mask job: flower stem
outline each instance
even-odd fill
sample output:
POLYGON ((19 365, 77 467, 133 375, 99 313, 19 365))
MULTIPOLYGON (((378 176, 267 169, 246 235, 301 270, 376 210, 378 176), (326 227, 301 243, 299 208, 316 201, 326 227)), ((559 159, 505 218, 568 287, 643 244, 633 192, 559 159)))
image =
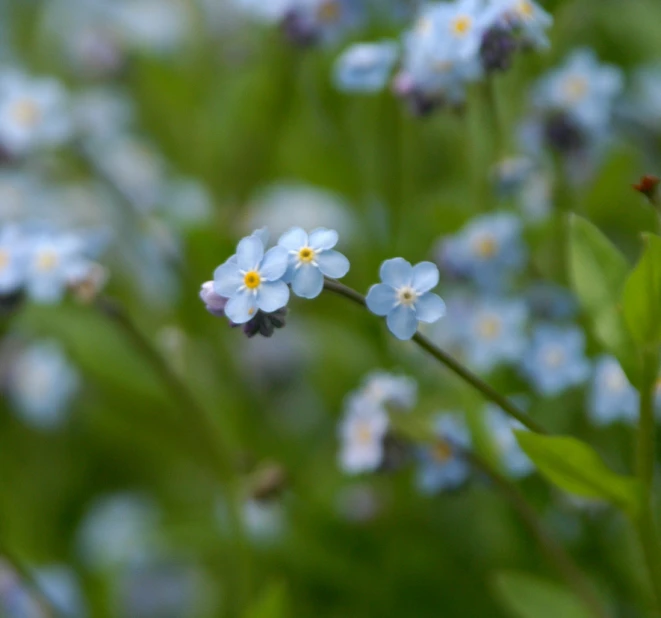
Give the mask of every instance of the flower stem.
MULTIPOLYGON (((416 333, 412 340, 420 347, 479 392, 488 400, 496 404, 507 414, 518 421, 531 431, 538 433, 547 433, 543 428, 510 401, 456 360, 420 333, 416 333)), ((365 297, 354 290, 337 281, 326 279, 324 285, 325 289, 342 296, 362 306, 366 307, 365 297)))
POLYGON ((544 528, 536 513, 519 489, 506 477, 497 471, 478 455, 464 450, 464 455, 469 462, 489 478, 495 486, 510 502, 547 556, 549 560, 564 578, 569 586, 581 600, 594 618, 604 618, 608 615, 587 578, 564 548, 551 537, 544 528))

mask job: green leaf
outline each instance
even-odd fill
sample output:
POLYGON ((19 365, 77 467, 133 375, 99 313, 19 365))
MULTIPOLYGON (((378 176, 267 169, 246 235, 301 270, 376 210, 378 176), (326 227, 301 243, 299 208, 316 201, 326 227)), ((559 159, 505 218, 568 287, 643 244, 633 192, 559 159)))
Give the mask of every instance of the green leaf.
POLYGON ((513 572, 501 572, 495 576, 492 582, 492 587, 496 595, 505 609, 515 618, 589 618, 590 614, 583 606, 581 602, 561 586, 526 574, 513 572))
POLYGON ((288 605, 287 594, 285 585, 281 582, 276 582, 269 585, 245 614, 245 618, 286 618, 290 615, 288 605))
POLYGON ((661 238, 646 233, 644 237, 646 247, 641 259, 627 281, 624 289, 623 302, 623 312, 630 331, 638 344, 661 344, 661 238))
POLYGON ((618 359, 632 384, 640 384, 640 370, 635 343, 628 329, 620 307, 621 294, 628 276, 629 268, 625 258, 611 242, 594 226, 583 218, 571 214, 570 221, 569 265, 571 283, 582 308, 592 322, 593 334, 607 350, 618 359))
POLYGON ((641 502, 641 489, 638 481, 633 478, 616 474, 607 467, 596 452, 588 445, 574 438, 569 437, 543 436, 526 431, 516 431, 515 435, 520 446, 547 479, 563 490, 581 497, 607 501, 623 509, 636 518, 641 502))

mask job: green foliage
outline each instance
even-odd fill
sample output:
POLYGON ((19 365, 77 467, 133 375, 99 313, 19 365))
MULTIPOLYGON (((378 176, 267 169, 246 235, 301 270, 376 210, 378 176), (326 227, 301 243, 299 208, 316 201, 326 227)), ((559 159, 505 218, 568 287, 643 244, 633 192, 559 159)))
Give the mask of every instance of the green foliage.
POLYGON ((606 501, 621 508, 634 517, 638 514, 641 504, 641 492, 639 484, 635 479, 614 473, 605 465, 597 453, 588 445, 575 438, 567 437, 553 437, 537 435, 526 431, 515 432, 519 444, 545 477, 561 489, 579 497, 606 501))
POLYGON ((287 593, 286 586, 281 582, 277 582, 269 585, 262 593, 246 613, 244 618, 286 618, 290 615, 288 607, 287 593))

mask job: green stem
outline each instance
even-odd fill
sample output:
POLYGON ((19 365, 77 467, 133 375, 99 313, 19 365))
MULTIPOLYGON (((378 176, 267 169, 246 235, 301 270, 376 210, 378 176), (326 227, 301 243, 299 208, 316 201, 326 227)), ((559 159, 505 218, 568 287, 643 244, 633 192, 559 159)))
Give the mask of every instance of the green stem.
POLYGON ((491 132, 494 134, 494 144, 491 153, 497 160, 505 156, 507 146, 503 120, 499 103, 496 80, 493 75, 487 78, 484 82, 484 97, 488 113, 490 117, 491 132))
MULTIPOLYGON (((517 408, 514 404, 436 345, 420 333, 416 333, 412 340, 420 347, 479 392, 488 400, 496 404, 507 414, 518 421, 531 431, 538 433, 546 433, 546 431, 526 414, 517 408)), ((325 289, 342 296, 361 306, 366 307, 365 297, 351 288, 333 280, 326 279, 324 285, 325 289)))
POLYGON ((191 447, 204 449, 210 459, 214 475, 227 492, 229 517, 239 565, 237 571, 238 587, 235 591, 238 599, 237 604, 243 608, 250 598, 250 561, 248 545, 241 510, 241 489, 235 475, 230 451, 218 429, 217 424, 205 406, 200 405, 195 397, 150 342, 135 325, 126 311, 116 300, 102 297, 96 300, 97 309, 121 330, 136 350, 153 369, 179 406, 183 414, 181 419, 186 430, 191 432, 191 447))
POLYGON ((469 462, 488 477, 499 491, 507 498, 519 515, 523 522, 532 534, 550 561, 565 580, 569 586, 581 600, 594 618, 604 618, 608 615, 590 583, 571 557, 561 545, 557 543, 546 531, 534 510, 519 489, 506 477, 494 469, 490 464, 474 453, 464 451, 464 455, 469 462))

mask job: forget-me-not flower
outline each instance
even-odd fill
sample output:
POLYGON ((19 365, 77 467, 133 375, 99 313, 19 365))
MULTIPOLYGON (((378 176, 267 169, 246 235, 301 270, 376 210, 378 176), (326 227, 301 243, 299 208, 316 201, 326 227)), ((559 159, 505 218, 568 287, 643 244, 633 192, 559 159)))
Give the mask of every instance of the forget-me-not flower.
POLYGON ((513 431, 525 429, 519 422, 505 415, 499 407, 490 403, 485 408, 487 429, 492 440, 494 442, 502 463, 507 472, 512 476, 518 478, 528 475, 534 468, 531 461, 519 445, 513 431))
POLYGON ((407 376, 397 375, 383 371, 374 371, 367 375, 363 382, 360 392, 362 395, 371 400, 377 405, 391 407, 406 410, 411 409, 415 404, 417 397, 417 384, 415 380, 407 376))
POLYGON ((485 19, 491 27, 507 28, 514 32, 524 45, 536 48, 546 48, 549 44, 545 31, 553 24, 553 18, 533 0, 492 0, 485 13, 485 19))
POLYGON ((227 317, 236 324, 242 324, 251 320, 259 309, 267 313, 273 312, 285 306, 289 299, 289 289, 282 279, 287 269, 288 253, 283 247, 277 246, 265 252, 263 242, 258 236, 252 235, 242 239, 237 246, 237 253, 214 271, 214 289, 217 294, 228 299, 224 310, 227 317))
POLYGON ((470 435, 462 419, 454 414, 439 414, 434 422, 434 434, 436 439, 433 444, 425 446, 418 450, 419 466, 417 473, 417 486, 424 494, 431 494, 446 490, 455 489, 466 481, 470 473, 470 466, 461 452, 470 447, 470 435))
POLYGON ((23 233, 19 227, 15 225, 7 225, 0 229, 0 296, 8 295, 16 291, 22 287, 25 281, 26 269, 27 247, 25 238, 23 233))
POLYGON ((636 419, 639 403, 639 394, 629 381, 618 361, 613 356, 602 356, 595 363, 594 375, 591 390, 589 396, 589 416, 596 425, 605 425, 620 420, 630 422, 636 419))
POLYGON ((394 42, 384 41, 379 43, 358 43, 351 46, 338 58, 335 64, 334 78, 337 86, 340 90, 350 92, 376 92, 382 90, 388 81, 392 69, 397 59, 398 51, 397 46, 394 42))
POLYGON ((585 355, 585 335, 578 327, 565 327, 543 324, 536 327, 533 333, 531 344, 523 359, 522 370, 540 394, 548 396, 558 395, 572 386, 580 385, 588 378, 590 371, 590 365, 585 355))
POLYGON ((438 268, 432 262, 421 262, 413 266, 406 260, 400 257, 384 261, 380 270, 381 283, 373 285, 367 294, 366 303, 370 311, 380 316, 385 316, 389 330, 400 340, 410 339, 416 332, 419 321, 433 323, 445 315, 445 304, 441 298, 430 291, 438 284, 439 278, 438 268))
POLYGON ((338 241, 338 233, 334 230, 319 227, 308 234, 300 227, 295 227, 282 235, 278 241, 278 245, 288 256, 288 268, 283 280, 291 284, 292 290, 298 296, 305 298, 314 298, 320 294, 323 288, 324 276, 336 279, 343 277, 348 271, 350 267, 348 259, 341 253, 333 249, 338 241))

